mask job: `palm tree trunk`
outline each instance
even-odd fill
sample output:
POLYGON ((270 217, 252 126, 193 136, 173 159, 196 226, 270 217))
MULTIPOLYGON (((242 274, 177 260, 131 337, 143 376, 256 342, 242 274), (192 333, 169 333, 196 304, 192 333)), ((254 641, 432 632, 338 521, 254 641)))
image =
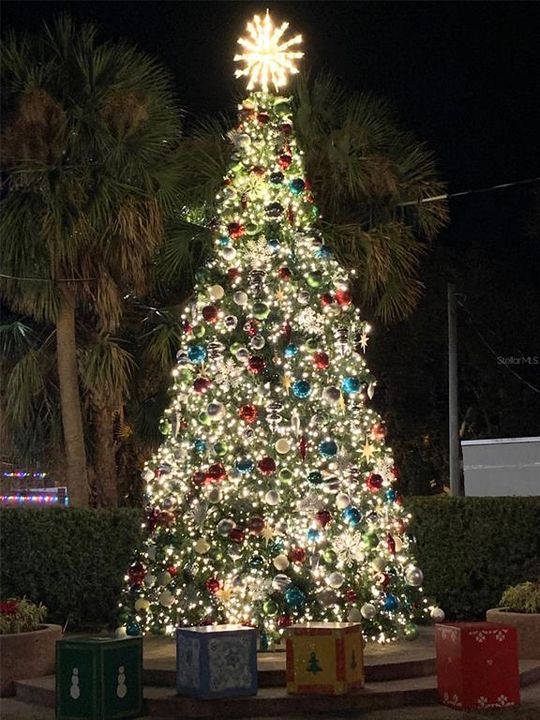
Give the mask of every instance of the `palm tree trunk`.
POLYGON ((105 405, 99 404, 94 406, 94 430, 95 464, 96 486, 99 504, 106 507, 117 507, 118 503, 117 474, 114 439, 114 413, 105 405))
POLYGON ((64 443, 67 466, 67 484, 71 506, 86 508, 89 504, 89 491, 87 479, 86 457, 76 352, 75 317, 75 302, 74 293, 67 288, 63 288, 63 301, 56 321, 57 359, 64 443))

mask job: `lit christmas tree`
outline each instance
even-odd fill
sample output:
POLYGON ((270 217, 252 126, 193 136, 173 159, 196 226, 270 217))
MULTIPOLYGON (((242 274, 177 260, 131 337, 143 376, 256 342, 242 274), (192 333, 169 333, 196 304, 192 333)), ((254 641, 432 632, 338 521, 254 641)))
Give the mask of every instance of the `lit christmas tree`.
POLYGON ((148 631, 172 633, 176 626, 226 622, 252 624, 260 629, 263 646, 292 622, 303 620, 360 621, 369 640, 383 641, 416 635, 413 613, 428 609, 421 593, 422 573, 415 565, 407 532, 409 518, 393 485, 396 473, 380 416, 368 406, 376 384, 364 360, 369 328, 351 302, 348 273, 335 261, 319 230, 319 215, 295 140, 290 100, 277 94, 300 56, 300 36, 286 40, 287 23, 275 29, 268 14, 248 24, 248 39, 239 39, 243 52, 235 58, 243 65, 236 75, 247 76, 250 95, 239 107, 239 126, 230 136, 235 148, 218 200, 213 257, 199 274, 194 301, 182 318, 184 338, 173 374, 172 400, 162 427, 167 439, 144 471, 148 506, 144 552, 130 568, 120 614, 129 634, 148 631))

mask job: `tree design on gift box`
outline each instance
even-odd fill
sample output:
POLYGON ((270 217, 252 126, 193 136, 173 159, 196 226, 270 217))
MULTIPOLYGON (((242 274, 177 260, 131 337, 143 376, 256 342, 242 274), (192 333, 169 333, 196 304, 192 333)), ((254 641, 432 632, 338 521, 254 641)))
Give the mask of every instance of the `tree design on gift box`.
POLYGON ((308 662, 307 671, 313 673, 314 675, 319 672, 323 672, 315 652, 314 651, 310 653, 309 664, 308 662))
POLYGON ((385 444, 385 425, 369 404, 376 384, 364 358, 370 328, 352 303, 348 273, 335 260, 321 230, 320 218, 295 138, 290 99, 273 93, 284 83, 283 68, 292 62, 300 39, 284 40, 285 27, 278 29, 275 56, 256 56, 257 38, 274 38, 270 19, 255 20, 240 58, 250 79, 251 93, 239 107, 239 125, 231 135, 235 148, 218 200, 219 212, 213 225, 214 255, 199 274, 193 301, 181 319, 184 335, 173 374, 172 401, 165 415, 166 441, 144 471, 148 506, 144 549, 128 573, 129 586, 122 601, 121 616, 131 634, 141 631, 172 632, 175 626, 227 622, 258 626, 265 640, 276 637, 290 623, 297 620, 362 621, 367 638, 384 642, 404 633, 414 637, 413 606, 425 607, 421 594, 422 573, 414 564, 407 530, 409 519, 394 484, 397 475, 389 448, 385 444))

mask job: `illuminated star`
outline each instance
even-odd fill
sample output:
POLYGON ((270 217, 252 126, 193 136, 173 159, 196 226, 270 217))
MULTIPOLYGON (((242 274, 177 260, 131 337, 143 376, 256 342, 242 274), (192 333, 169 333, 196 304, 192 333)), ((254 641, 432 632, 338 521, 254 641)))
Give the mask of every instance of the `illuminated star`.
POLYGON ((362 457, 368 461, 372 458, 375 450, 375 447, 371 444, 370 444, 368 439, 366 437, 366 440, 361 453, 362 457))
POLYGON ((291 382, 292 382, 290 377, 288 374, 284 374, 283 378, 282 383, 284 387, 287 392, 288 393, 291 386, 291 382))
POLYGON ((272 540, 274 536, 274 529, 268 526, 265 526, 262 531, 260 536, 264 539, 266 544, 272 540))
POLYGON ((366 349, 368 343, 369 337, 367 331, 364 329, 360 337, 360 345, 364 353, 366 349))
POLYGON ((290 25, 286 21, 279 27, 274 26, 267 9, 266 16, 262 20, 257 14, 247 25, 247 37, 239 38, 237 43, 243 47, 243 53, 235 55, 234 61, 243 63, 243 67, 235 71, 235 77, 249 77, 247 87, 248 91, 259 87, 264 92, 268 92, 270 83, 277 90, 286 84, 288 75, 298 73, 294 61, 302 57, 303 53, 297 50, 291 50, 294 46, 298 46, 302 41, 301 35, 297 35, 287 40, 282 37, 290 25))
POLYGON ((216 597, 224 604, 225 604, 230 600, 232 596, 232 592, 229 588, 224 588, 219 590, 216 593, 216 597))
POLYGON ((275 293, 275 297, 278 302, 283 302, 285 295, 284 291, 282 289, 278 289, 275 293))

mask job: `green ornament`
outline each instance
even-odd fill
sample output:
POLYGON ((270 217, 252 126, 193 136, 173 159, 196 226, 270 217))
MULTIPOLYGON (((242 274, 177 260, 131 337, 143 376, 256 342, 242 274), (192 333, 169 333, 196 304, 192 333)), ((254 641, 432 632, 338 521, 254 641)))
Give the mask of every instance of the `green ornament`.
POLYGON ((202 338, 205 335, 206 331, 205 327, 202 325, 197 325, 193 327, 192 332, 193 336, 198 339, 202 338))
POLYGON ((245 226, 245 233, 248 235, 254 235, 259 231, 259 227, 257 224, 253 223, 247 223, 245 226))
POLYGON ((127 610, 123 610, 118 613, 117 618, 119 623, 121 624, 125 624, 131 619, 131 615, 129 611, 127 610))
POLYGON ((378 536, 374 533, 367 533, 365 536, 365 540, 368 545, 372 548, 378 545, 379 541, 379 540, 378 536))
POLYGON ((159 428, 161 434, 165 435, 169 435, 171 431, 171 424, 169 420, 164 418, 160 419, 159 428))
POLYGON ((224 456, 227 452, 228 451, 228 447, 225 443, 221 442, 219 442, 214 445, 214 450, 216 454, 220 457, 224 456))
POLYGON ((322 281, 322 274, 318 271, 313 271, 308 274, 307 278, 307 282, 310 287, 314 288, 318 288, 322 281))
POLYGON ((235 342, 231 344, 229 349, 231 353, 231 354, 236 355, 236 354, 242 347, 241 343, 237 342, 235 342))
POLYGON ((315 338, 309 338, 306 342, 306 346, 308 350, 312 352, 317 350, 318 349, 319 341, 315 338))
POLYGON ((204 425, 209 425, 210 423, 210 419, 209 415, 205 412, 201 412, 198 417, 199 422, 204 425))
POLYGON ((315 484, 320 484, 323 480, 322 475, 320 471, 315 470, 309 473, 307 478, 310 483, 315 484))
POLYGON ((270 308, 264 303, 260 302, 256 302, 253 306, 253 313, 254 317, 260 320, 266 319, 270 313, 270 308))
POLYGON ((277 603, 272 600, 266 600, 263 604, 263 609, 266 615, 273 616, 277 614, 279 610, 277 603))
POLYGON ((287 468, 282 468, 279 472, 279 476, 281 480, 288 482, 288 481, 292 480, 293 475, 292 471, 287 468))
POLYGON ((259 555, 255 555, 250 558, 249 563, 250 567, 253 569, 258 569, 262 568, 265 564, 265 561, 263 557, 259 555))
POLYGON ((191 369, 187 367, 186 368, 182 368, 179 373, 178 378, 183 382, 187 383, 191 383, 193 378, 193 373, 191 369))
POLYGON ((417 626, 415 623, 409 622, 404 626, 403 631, 403 635, 405 639, 410 641, 415 640, 418 636, 419 631, 417 626))
POLYGON ((319 207, 313 204, 311 207, 311 213, 313 218, 318 218, 319 214, 319 207))
POLYGON ((335 551, 330 548, 327 548, 321 553, 322 557, 326 563, 333 566, 335 563, 337 559, 337 555, 336 555, 335 551))

